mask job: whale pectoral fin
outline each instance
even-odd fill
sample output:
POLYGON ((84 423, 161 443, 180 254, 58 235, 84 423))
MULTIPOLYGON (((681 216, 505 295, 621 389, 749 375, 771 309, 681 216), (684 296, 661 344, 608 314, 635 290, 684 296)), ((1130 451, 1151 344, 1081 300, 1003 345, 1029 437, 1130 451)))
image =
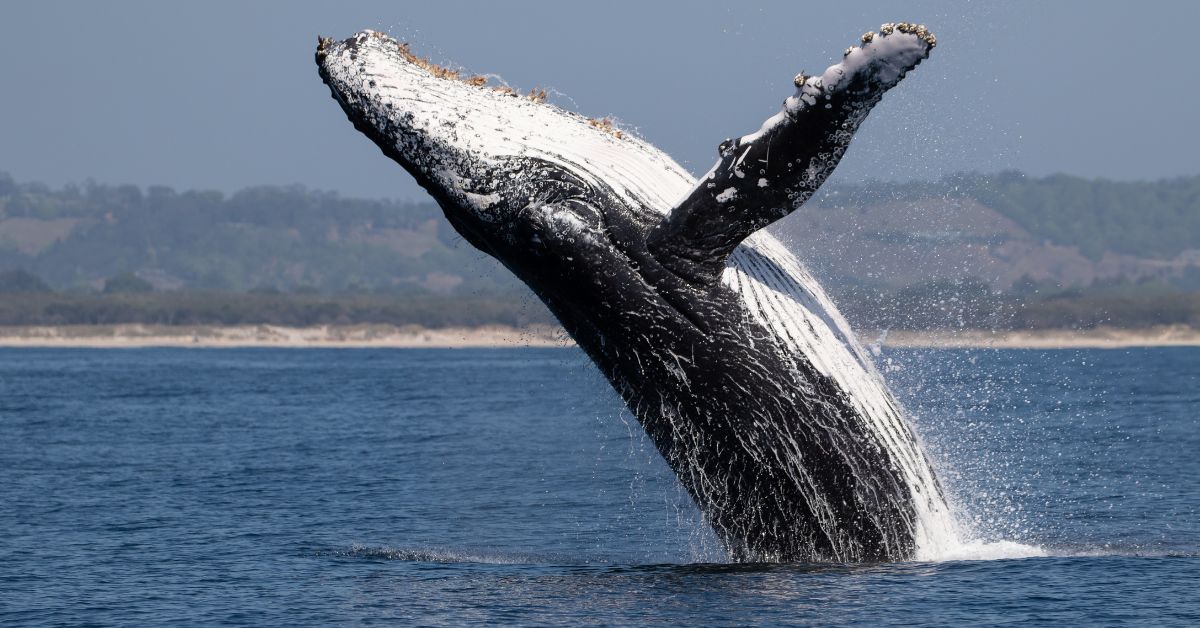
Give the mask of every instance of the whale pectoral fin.
POLYGON ((790 213, 804 203, 826 179, 843 156, 853 134, 882 95, 924 59, 937 42, 924 26, 903 23, 883 25, 879 33, 870 32, 862 36, 862 45, 847 49, 843 62, 829 67, 821 77, 796 76, 797 91, 785 100, 780 112, 766 121, 757 132, 720 144, 720 160, 680 204, 650 231, 647 246, 659 262, 687 280, 707 284, 718 279, 727 258, 743 239, 790 213))

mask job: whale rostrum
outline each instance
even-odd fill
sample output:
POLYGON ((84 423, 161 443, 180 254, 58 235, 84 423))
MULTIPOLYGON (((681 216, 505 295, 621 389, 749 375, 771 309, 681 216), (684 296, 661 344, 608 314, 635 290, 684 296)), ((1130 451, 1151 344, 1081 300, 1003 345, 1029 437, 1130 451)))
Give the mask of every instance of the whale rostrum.
POLYGON ((762 229, 804 204, 835 168, 859 125, 884 94, 927 56, 937 41, 923 26, 899 22, 868 33, 820 76, 798 75, 781 109, 755 132, 720 143, 717 165, 698 180, 652 145, 600 118, 587 118, 545 102, 544 90, 524 94, 419 58, 406 44, 367 30, 341 42, 320 38, 316 58, 321 76, 355 127, 404 168, 435 198, 454 227, 470 244, 495 257, 530 287, 613 384, 736 561, 865 561, 907 559, 932 552, 952 534, 953 522, 931 465, 901 408, 825 292, 792 254, 762 229))

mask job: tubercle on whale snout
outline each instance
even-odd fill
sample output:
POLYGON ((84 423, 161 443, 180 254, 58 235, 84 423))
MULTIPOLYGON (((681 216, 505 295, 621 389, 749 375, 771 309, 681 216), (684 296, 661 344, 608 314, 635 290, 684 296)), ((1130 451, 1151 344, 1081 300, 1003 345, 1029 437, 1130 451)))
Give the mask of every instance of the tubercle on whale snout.
MULTIPOLYGON (((436 78, 461 82, 472 87, 488 87, 490 82, 486 76, 478 74, 466 74, 459 70, 433 62, 429 57, 422 57, 413 52, 411 44, 394 39, 379 31, 367 30, 344 43, 357 42, 363 37, 385 41, 395 49, 406 62, 424 70, 436 78)), ((333 39, 318 35, 318 45, 316 55, 318 66, 324 60, 328 50, 334 44, 333 39)), ((547 89, 535 87, 524 98, 534 102, 545 102, 548 96, 547 89)), ((506 85, 491 86, 490 90, 503 94, 516 97, 520 96, 518 91, 506 85)), ((600 126, 611 127, 611 122, 606 118, 593 120, 600 126)))
POLYGON ((475 246, 496 257, 535 291, 623 397, 736 560, 870 561, 911 557, 946 510, 935 475, 898 406, 836 309, 801 264, 761 229, 801 205, 835 168, 857 127, 881 96, 930 53, 937 40, 924 27, 901 22, 864 35, 837 63, 818 76, 800 75, 782 110, 753 133, 723 143, 715 168, 698 182, 661 151, 601 119, 589 119, 544 102, 539 89, 529 97, 495 90, 484 81, 416 56, 408 46, 371 30, 340 42, 319 38, 316 56, 324 80, 355 126, 409 171, 442 205, 455 228, 475 246))

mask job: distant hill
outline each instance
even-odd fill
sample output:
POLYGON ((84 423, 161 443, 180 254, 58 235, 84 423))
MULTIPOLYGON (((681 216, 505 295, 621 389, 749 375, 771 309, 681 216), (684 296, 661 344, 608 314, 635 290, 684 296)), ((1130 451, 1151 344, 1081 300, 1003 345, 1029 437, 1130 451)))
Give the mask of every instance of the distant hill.
POLYGON ((475 293, 502 294, 523 290, 500 266, 465 243, 453 232, 435 204, 343 199, 334 194, 293 187, 260 187, 243 190, 227 197, 218 192, 179 192, 163 187, 110 186, 90 184, 53 190, 39 184, 19 184, 0 172, 0 271, 17 268, 30 272, 60 290, 103 290, 106 280, 131 272, 160 290, 192 289, 240 292, 254 290, 325 292, 359 290, 438 295, 475 293))
POLYGON ((962 175, 938 181, 834 187, 823 191, 797 212, 772 228, 829 283, 834 292, 852 286, 893 289, 944 279, 978 278, 999 291, 1099 287, 1129 283, 1158 283, 1184 290, 1200 290, 1200 176, 1153 182, 1094 181, 1061 175, 1037 179, 1008 171, 994 176, 962 175))
MULTIPOLYGON (((220 193, 88 184, 52 189, 36 183, 19 183, 0 172, 0 272, 21 269, 59 291, 102 291, 110 279, 130 291, 130 273, 160 291, 169 290, 391 293, 402 295, 518 295, 526 292, 503 268, 459 239, 434 204, 349 199, 300 187, 256 187, 225 196, 220 193)), ((1127 183, 1059 176, 1032 178, 1010 172, 992 176, 963 175, 938 181, 834 187, 824 190, 800 211, 771 228, 810 263, 834 293, 910 290, 938 281, 981 281, 988 289, 1021 292, 1131 284, 1151 284, 1200 291, 1200 176, 1160 181, 1127 183)))

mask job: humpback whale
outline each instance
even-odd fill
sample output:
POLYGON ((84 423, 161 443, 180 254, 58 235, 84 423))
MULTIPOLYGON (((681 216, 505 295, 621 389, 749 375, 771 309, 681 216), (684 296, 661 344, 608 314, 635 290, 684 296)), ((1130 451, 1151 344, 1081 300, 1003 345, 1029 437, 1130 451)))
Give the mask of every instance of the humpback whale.
POLYGON ((589 118, 546 103, 544 90, 524 95, 417 57, 408 45, 379 32, 364 31, 342 41, 319 37, 316 59, 321 77, 353 125, 427 189, 465 241, 499 260, 538 296, 619 393, 735 561, 874 561, 918 558, 938 544, 952 525, 941 487, 908 419, 832 302, 805 267, 763 228, 791 213, 812 195, 837 165, 859 125, 886 92, 929 55, 937 40, 924 26, 899 22, 870 31, 821 75, 797 75, 780 111, 751 133, 719 143, 719 161, 697 180, 662 151, 604 119, 589 118))

